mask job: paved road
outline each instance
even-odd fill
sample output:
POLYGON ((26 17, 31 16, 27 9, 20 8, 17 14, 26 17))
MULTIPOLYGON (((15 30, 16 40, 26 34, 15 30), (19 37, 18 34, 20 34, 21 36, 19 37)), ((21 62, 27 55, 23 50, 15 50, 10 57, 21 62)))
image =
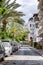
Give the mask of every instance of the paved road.
POLYGON ((6 57, 4 62, 1 63, 4 65, 43 65, 43 58, 38 54, 29 46, 27 47, 28 46, 25 46, 21 47, 16 53, 12 53, 14 54, 9 57, 6 57))

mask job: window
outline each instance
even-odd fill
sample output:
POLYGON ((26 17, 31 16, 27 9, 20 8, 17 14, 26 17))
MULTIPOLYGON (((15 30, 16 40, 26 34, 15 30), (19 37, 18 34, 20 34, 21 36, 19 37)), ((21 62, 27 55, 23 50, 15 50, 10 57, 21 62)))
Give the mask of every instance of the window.
POLYGON ((34 32, 30 33, 30 34, 34 35, 34 32))
POLYGON ((38 28, 38 24, 36 24, 36 28, 38 28))
POLYGON ((33 26, 34 28, 34 25, 33 26))
POLYGON ((32 40, 32 37, 30 37, 30 40, 32 40))
POLYGON ((31 23, 30 26, 31 28, 31 23))

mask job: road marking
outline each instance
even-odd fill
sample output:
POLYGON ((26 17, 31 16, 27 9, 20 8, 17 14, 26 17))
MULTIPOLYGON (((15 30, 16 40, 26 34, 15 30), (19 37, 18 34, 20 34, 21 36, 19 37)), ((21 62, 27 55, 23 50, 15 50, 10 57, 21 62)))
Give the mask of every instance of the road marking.
POLYGON ((32 49, 18 49, 22 51, 22 50, 26 51, 24 50, 30 51, 32 49))
POLYGON ((40 56, 30 56, 26 55, 28 56, 24 55, 13 55, 10 57, 5 58, 5 60, 43 60, 43 58, 40 56))
POLYGON ((28 47, 22 47, 18 50, 29 50, 27 51, 33 50, 28 47))

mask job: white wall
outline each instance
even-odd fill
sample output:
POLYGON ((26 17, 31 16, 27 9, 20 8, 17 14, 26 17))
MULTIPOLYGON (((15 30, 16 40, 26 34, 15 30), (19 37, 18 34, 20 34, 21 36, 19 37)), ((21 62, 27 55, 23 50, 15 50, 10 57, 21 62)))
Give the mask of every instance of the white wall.
POLYGON ((30 42, 30 37, 32 37, 35 42, 36 35, 35 34, 35 25, 34 21, 29 21, 28 25, 30 33, 29 32, 28 38, 30 42), (30 26, 31 23, 31 28, 30 26))

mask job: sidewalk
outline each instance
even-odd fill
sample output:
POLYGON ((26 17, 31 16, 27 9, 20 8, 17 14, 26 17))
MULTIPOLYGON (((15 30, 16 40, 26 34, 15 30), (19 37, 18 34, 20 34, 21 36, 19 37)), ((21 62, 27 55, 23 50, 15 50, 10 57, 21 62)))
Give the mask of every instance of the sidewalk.
POLYGON ((43 57, 43 50, 39 50, 35 48, 32 47, 33 50, 41 56, 43 57))

